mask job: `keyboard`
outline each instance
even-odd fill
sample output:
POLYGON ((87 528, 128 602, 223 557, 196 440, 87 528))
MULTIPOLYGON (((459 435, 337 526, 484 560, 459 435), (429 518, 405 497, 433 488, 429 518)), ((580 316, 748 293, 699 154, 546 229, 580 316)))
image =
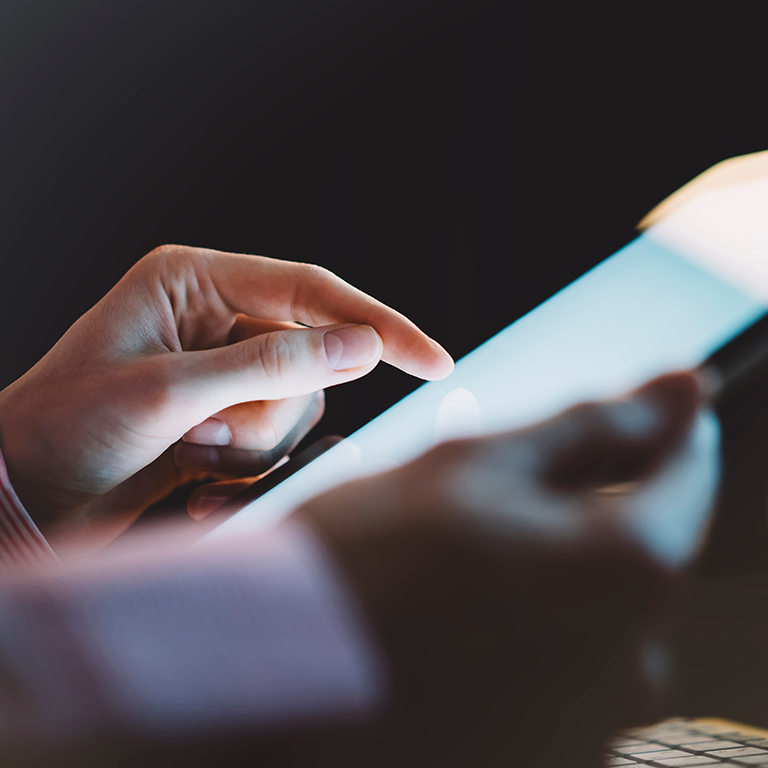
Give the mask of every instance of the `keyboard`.
POLYGON ((723 765, 736 766, 768 766, 768 731, 732 722, 707 718, 703 719, 674 719, 650 726, 623 730, 615 734, 606 747, 605 766, 621 768, 638 765, 668 768, 723 765))

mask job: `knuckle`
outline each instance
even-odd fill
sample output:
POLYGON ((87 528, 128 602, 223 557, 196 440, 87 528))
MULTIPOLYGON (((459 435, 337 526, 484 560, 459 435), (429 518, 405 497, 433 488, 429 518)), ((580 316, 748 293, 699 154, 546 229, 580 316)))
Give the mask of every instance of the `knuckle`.
POLYGON ((162 262, 167 261, 177 256, 184 247, 171 244, 163 244, 155 248, 143 258, 148 261, 162 262))
POLYGON ((455 508, 455 500, 456 484, 470 467, 475 457, 475 452, 472 439, 453 439, 438 444, 411 463, 401 468, 403 482, 409 489, 409 495, 415 506, 422 510, 429 516, 433 514, 443 515, 455 508))
POLYGON ((477 440, 470 438, 460 438, 447 440, 436 445, 425 454, 423 458, 425 468, 429 474, 436 475, 452 474, 469 461, 474 453, 477 440))
POLYGON ((271 401, 252 401, 234 405, 220 413, 217 417, 226 423, 230 430, 232 438, 229 447, 237 455, 251 454, 258 456, 272 452, 279 445, 283 438, 284 420, 271 401))
POLYGON ((577 405, 566 411, 562 424, 563 428, 572 439, 580 439, 595 438, 610 431, 610 415, 606 404, 599 402, 586 402, 577 405))
POLYGON ((604 410, 602 405, 596 402, 591 401, 578 404, 569 409, 565 414, 577 422, 587 424, 600 423, 604 418, 604 410))
POLYGON ((171 273, 189 263, 190 257, 191 249, 185 246, 170 244, 164 244, 155 248, 143 257, 139 262, 137 266, 159 274, 171 273))
POLYGON ((200 255, 198 250, 189 246, 174 244, 164 244, 152 250, 145 258, 163 266, 167 265, 175 267, 187 265, 196 260, 195 257, 200 255))
POLYGON ((259 370, 260 374, 270 379, 281 379, 290 367, 292 360, 292 351, 291 346, 283 334, 278 332, 265 334, 259 337, 255 343, 242 345, 246 356, 246 365, 259 370))
POLYGON ((251 450, 268 452, 276 449, 282 441, 283 437, 283 429, 281 421, 272 414, 264 414, 254 426, 254 432, 252 444, 248 446, 251 450))
POLYGON ((297 273, 295 283, 296 287, 292 302, 293 315, 298 318, 307 316, 307 308, 316 300, 317 296, 322 296, 332 291, 334 286, 338 285, 340 279, 329 270, 316 264, 296 262, 294 267, 297 273))
POLYGON ((310 282, 320 282, 335 279, 335 275, 328 269, 319 265, 311 263, 297 263, 300 276, 303 280, 310 282))

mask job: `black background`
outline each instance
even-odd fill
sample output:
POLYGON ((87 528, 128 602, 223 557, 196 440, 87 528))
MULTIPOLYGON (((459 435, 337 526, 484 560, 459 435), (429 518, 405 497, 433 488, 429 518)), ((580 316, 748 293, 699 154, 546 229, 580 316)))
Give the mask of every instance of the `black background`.
MULTIPOLYGON (((634 224, 663 197, 719 159, 765 147, 764 54, 757 15, 673 4, 630 9, 615 3, 452 3, 355 50, 339 67, 319 67, 362 35, 353 3, 205 1, 12 2, 0 10, 0 132, 1 194, 0 383, 9 383, 30 365, 145 252, 162 242, 176 242, 320 263, 408 315, 459 357, 632 238, 634 224)), ((329 392, 327 415, 320 431, 347 434, 417 384, 382 365, 369 379, 329 392)))

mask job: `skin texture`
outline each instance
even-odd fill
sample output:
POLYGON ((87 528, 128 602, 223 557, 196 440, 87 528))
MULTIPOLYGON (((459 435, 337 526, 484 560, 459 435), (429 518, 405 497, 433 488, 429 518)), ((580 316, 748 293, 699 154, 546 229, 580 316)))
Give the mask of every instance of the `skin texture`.
POLYGON ((453 369, 448 354, 404 317, 317 266, 181 246, 163 246, 142 258, 102 300, 79 320, 35 367, 0 394, 0 439, 11 479, 24 505, 54 545, 76 539, 79 546, 100 547, 124 529, 141 511, 185 481, 210 475, 258 475, 289 451, 322 415, 322 389, 366 375, 382 359, 416 376, 440 379, 453 369), (221 445, 221 429, 210 429, 225 424, 230 443, 221 445))

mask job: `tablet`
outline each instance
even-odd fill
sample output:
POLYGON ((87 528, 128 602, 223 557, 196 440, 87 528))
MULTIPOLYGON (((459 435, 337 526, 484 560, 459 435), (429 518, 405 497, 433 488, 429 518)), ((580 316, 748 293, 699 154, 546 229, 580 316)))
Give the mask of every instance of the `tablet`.
MULTIPOLYGON (((238 536, 272 525, 309 498, 349 480, 388 469, 409 461, 442 440, 524 427, 578 402, 615 396, 665 371, 695 367, 768 310, 768 173, 759 178, 709 189, 656 221, 642 235, 457 362, 454 372, 442 381, 426 383, 365 426, 277 484, 209 533, 207 539, 238 536)), ((698 424, 696 440, 714 442, 716 427, 698 424)))

